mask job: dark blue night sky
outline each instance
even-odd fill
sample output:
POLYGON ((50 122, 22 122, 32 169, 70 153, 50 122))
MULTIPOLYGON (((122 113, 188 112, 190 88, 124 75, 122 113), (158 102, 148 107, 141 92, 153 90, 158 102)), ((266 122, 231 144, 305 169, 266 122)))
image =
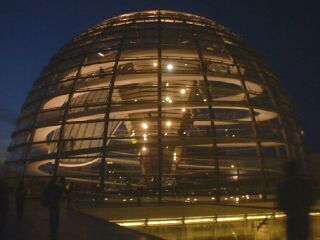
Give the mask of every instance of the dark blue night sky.
POLYGON ((281 0, 250 1, 242 0, 179 0, 163 1, 141 0, 116 0, 112 1, 80 0, 51 1, 25 0, 0 0, 0 47, 1 53, 0 64, 1 68, 0 75, 1 82, 0 95, 0 160, 4 155, 15 120, 25 99, 41 69, 46 65, 51 57, 69 40, 89 27, 98 23, 103 20, 120 14, 134 11, 156 9, 165 9, 188 12, 210 18, 225 26, 242 37, 261 53, 278 74, 294 105, 306 135, 306 139, 312 152, 319 152, 320 140, 320 114, 319 110, 320 80, 319 74, 320 68, 320 2, 316 0, 291 1, 281 0))

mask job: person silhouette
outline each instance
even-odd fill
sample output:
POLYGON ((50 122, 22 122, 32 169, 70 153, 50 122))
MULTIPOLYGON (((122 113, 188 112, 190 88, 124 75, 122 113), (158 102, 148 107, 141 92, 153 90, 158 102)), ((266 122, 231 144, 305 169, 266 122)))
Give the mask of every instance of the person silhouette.
POLYGON ((0 237, 3 233, 4 229, 8 214, 9 206, 9 196, 10 190, 8 186, 4 180, 2 179, 0 179, 0 237))
POLYGON ((297 163, 292 161, 285 163, 284 171, 284 178, 283 182, 279 185, 278 192, 278 208, 286 213, 287 217, 286 222, 286 231, 288 240, 308 240, 310 227, 309 213, 314 202, 314 192, 313 187, 310 181, 309 181, 299 173, 297 163))
POLYGON ((24 183, 25 182, 21 181, 20 182, 15 192, 15 199, 17 214, 18 223, 20 224, 22 221, 23 216, 24 212, 25 202, 25 197, 26 193, 24 183))
POLYGON ((60 213, 60 204, 62 197, 63 193, 63 189, 60 185, 56 183, 56 178, 52 178, 48 185, 46 187, 43 193, 42 202, 43 206, 47 207, 49 210, 50 235, 50 240, 56 240, 58 237, 58 232, 60 213))

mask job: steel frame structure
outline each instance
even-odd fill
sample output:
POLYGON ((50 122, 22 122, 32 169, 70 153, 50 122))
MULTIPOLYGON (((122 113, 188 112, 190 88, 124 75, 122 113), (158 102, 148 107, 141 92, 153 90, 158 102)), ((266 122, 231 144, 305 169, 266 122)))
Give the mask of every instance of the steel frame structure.
POLYGON ((23 176, 64 176, 75 182, 80 182, 90 190, 98 188, 103 191, 132 195, 139 193, 159 200, 181 196, 202 196, 220 201, 232 195, 265 195, 274 191, 275 183, 281 173, 281 166, 284 161, 297 161, 303 165, 304 157, 300 130, 290 102, 278 79, 262 58, 239 37, 224 27, 211 20, 191 14, 171 11, 154 10, 127 14, 106 20, 74 38, 53 57, 37 79, 22 108, 9 148, 10 155, 6 163, 23 176))

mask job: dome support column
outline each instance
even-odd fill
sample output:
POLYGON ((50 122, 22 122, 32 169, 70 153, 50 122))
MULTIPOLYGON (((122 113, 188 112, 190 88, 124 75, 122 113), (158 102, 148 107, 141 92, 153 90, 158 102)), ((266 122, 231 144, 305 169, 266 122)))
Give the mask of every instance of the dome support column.
POLYGON ((57 151, 55 161, 54 159, 53 177, 57 177, 57 174, 60 162, 61 155, 63 151, 64 141, 64 130, 67 120, 67 116, 69 107, 71 103, 72 98, 73 98, 77 81, 81 75, 81 69, 85 62, 86 58, 85 56, 83 60, 82 59, 82 64, 79 65, 75 78, 72 83, 69 94, 67 100, 67 101, 64 105, 64 111, 63 116, 61 121, 61 125, 59 133, 58 141, 57 146, 57 151))
POLYGON ((223 43, 228 51, 233 60, 239 75, 239 81, 240 79, 242 89, 244 93, 251 120, 251 125, 256 144, 257 157, 258 157, 260 165, 260 169, 261 175, 260 179, 261 183, 261 190, 264 201, 265 200, 267 199, 267 185, 265 169, 265 164, 263 155, 262 146, 257 125, 258 124, 256 120, 255 115, 253 104, 251 101, 247 86, 246 86, 245 82, 245 78, 242 73, 236 58, 231 50, 223 43))
POLYGON ((161 204, 162 202, 162 164, 163 160, 162 137, 162 48, 161 50, 162 40, 161 24, 160 9, 158 12, 158 24, 157 28, 158 32, 158 50, 157 55, 158 59, 157 80, 157 108, 158 114, 157 118, 158 138, 158 143, 157 141, 158 149, 158 178, 157 182, 158 182, 157 186, 158 196, 158 203, 161 204))
POLYGON ((220 203, 221 193, 220 172, 219 160, 218 153, 218 149, 216 137, 216 129, 214 121, 215 120, 215 116, 213 111, 212 102, 213 97, 210 90, 210 84, 207 77, 207 68, 201 47, 200 43, 198 39, 197 34, 195 30, 191 28, 194 42, 196 46, 200 64, 200 69, 202 73, 203 78, 205 85, 206 96, 208 100, 207 103, 208 103, 210 122, 210 129, 209 131, 212 142, 212 145, 211 150, 214 163, 214 183, 216 189, 215 193, 216 201, 220 203))
POLYGON ((115 62, 113 67, 112 76, 109 85, 109 90, 107 98, 105 113, 104 118, 103 139, 100 167, 100 175, 99 173, 100 180, 99 187, 101 191, 104 191, 104 187, 106 171, 106 165, 107 149, 108 151, 107 145, 108 139, 109 119, 111 108, 113 91, 114 89, 114 84, 116 79, 120 56, 127 31, 127 28, 123 33, 122 37, 118 46, 117 53, 115 57, 115 62))

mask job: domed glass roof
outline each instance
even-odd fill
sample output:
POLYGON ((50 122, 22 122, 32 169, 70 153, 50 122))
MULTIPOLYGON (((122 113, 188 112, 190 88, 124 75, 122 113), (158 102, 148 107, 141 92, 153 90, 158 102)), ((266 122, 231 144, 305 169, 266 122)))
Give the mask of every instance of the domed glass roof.
POLYGON ((138 194, 160 199, 183 199, 187 196, 197 196, 199 200, 237 199, 228 197, 249 194, 252 198, 273 192, 283 161, 304 159, 300 134, 292 108, 286 94, 274 73, 261 57, 240 38, 222 26, 208 19, 190 14, 170 11, 146 11, 122 15, 105 21, 89 29, 73 39, 55 55, 36 81, 22 108, 9 150, 10 155, 6 163, 25 176, 64 176, 91 191, 102 190, 111 194, 133 195, 138 194))

